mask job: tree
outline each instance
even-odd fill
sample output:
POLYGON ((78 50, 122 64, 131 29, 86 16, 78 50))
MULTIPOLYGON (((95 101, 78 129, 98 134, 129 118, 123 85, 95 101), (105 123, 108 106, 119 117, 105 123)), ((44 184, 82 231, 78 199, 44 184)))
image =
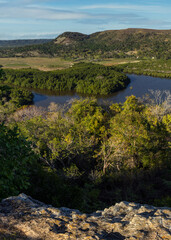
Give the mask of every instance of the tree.
POLYGON ((15 128, 12 130, 9 129, 2 124, 0 126, 0 198, 8 197, 8 196, 17 194, 22 190, 27 189, 29 185, 29 175, 32 163, 36 158, 36 156, 32 151, 29 144, 24 137, 19 137, 17 133, 17 129, 15 128))
POLYGON ((162 122, 156 121, 156 122, 148 120, 148 117, 145 113, 145 106, 138 101, 135 96, 129 96, 123 105, 123 110, 111 119, 111 135, 107 142, 103 143, 101 149, 100 153, 104 163, 103 172, 111 166, 119 171, 126 168, 130 169, 135 168, 148 168, 159 167, 167 162, 168 158, 168 153, 169 145, 168 147, 167 137, 168 133, 165 126, 162 122))
POLYGON ((80 126, 80 127, 85 129, 89 134, 98 137, 104 132, 105 128, 105 124, 106 118, 105 114, 103 110, 98 104, 96 99, 87 98, 87 99, 82 100, 78 100, 74 101, 70 109, 69 110, 69 116, 74 120, 75 124, 81 125, 80 126))

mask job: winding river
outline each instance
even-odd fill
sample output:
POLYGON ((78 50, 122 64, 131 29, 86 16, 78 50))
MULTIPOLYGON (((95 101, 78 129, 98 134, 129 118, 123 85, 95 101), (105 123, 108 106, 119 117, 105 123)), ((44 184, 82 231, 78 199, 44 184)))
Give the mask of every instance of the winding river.
MULTIPOLYGON (((144 95, 149 93, 149 89, 157 90, 158 89, 162 91, 167 90, 171 91, 171 79, 163 78, 152 77, 143 75, 127 74, 131 81, 129 85, 128 85, 126 89, 119 91, 111 95, 103 96, 96 96, 99 102, 106 101, 108 101, 112 103, 124 102, 126 97, 131 95, 135 95, 137 97, 143 97, 144 95)), ((37 106, 47 107, 52 102, 54 102, 60 104, 64 104, 68 102, 72 99, 79 99, 87 96, 72 92, 58 92, 46 90, 39 90, 35 89, 37 90, 33 90, 34 98, 34 105, 37 106)))

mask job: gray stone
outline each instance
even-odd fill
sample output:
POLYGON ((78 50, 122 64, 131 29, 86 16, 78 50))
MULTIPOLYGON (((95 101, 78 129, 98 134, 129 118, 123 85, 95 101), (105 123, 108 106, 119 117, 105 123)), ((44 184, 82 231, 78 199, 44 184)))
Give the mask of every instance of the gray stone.
POLYGON ((171 240, 171 209, 166 207, 164 208, 157 208, 152 206, 126 202, 118 203, 101 211, 97 211, 91 214, 82 214, 80 211, 63 207, 58 209, 33 199, 25 194, 21 194, 18 196, 5 199, 0 203, 0 239, 16 239, 49 240, 53 239, 62 240, 91 240, 95 239, 112 240, 127 239, 132 240, 136 239, 143 240, 158 240, 160 239, 171 240))

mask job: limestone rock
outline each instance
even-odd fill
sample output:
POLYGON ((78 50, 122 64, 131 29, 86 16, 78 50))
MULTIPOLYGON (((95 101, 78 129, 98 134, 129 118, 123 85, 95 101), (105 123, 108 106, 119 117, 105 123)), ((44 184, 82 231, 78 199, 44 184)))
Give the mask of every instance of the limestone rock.
POLYGON ((138 239, 149 240, 160 239, 171 240, 171 209, 167 208, 157 208, 152 206, 126 202, 117 203, 109 208, 89 214, 84 214, 77 210, 65 208, 55 208, 33 199, 25 194, 21 194, 18 196, 5 199, 0 203, 0 239, 14 239, 49 240, 53 239, 62 240, 96 240, 100 239, 107 240, 119 240, 126 239, 133 240, 138 239))

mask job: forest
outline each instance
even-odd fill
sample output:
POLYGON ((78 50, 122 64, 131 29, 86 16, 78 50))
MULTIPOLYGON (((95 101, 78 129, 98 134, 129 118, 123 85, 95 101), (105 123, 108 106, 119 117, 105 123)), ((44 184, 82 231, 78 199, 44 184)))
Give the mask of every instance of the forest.
POLYGON ((1 70, 2 74, 0 79, 1 83, 7 84, 11 84, 17 86, 29 88, 46 89, 51 90, 64 91, 71 90, 75 91, 79 93, 92 94, 97 94, 106 95, 114 92, 124 88, 128 85, 130 81, 128 77, 123 73, 117 70, 113 67, 107 67, 99 64, 87 63, 78 63, 67 69, 63 70, 59 70, 48 72, 46 72, 34 69, 22 69, 18 70, 10 69, 5 69, 1 70))
MULTIPOLYGON (((132 201, 160 206, 171 206, 171 136, 171 129, 170 92, 152 91, 150 96, 143 100, 130 95, 123 104, 99 104, 95 98, 89 98, 76 100, 63 106, 52 103, 47 109, 39 107, 23 105, 27 102, 18 103, 12 89, 6 86, 1 86, 0 99, 0 109, 1 113, 0 124, 0 167, 1 171, 0 178, 0 199, 23 192, 39 200, 57 207, 65 206, 87 212, 91 212, 112 205, 120 201, 132 201), (15 107, 9 112, 12 100, 15 107)), ((23 92, 24 97, 29 95, 23 92)))

